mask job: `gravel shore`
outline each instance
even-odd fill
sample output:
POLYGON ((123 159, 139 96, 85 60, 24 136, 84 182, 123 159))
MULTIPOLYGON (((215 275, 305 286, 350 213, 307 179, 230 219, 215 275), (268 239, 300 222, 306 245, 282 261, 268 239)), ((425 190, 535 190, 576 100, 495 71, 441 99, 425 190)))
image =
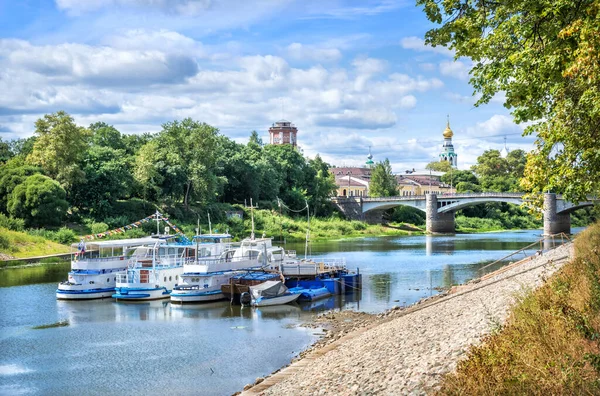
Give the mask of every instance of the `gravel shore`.
POLYGON ((247 386, 242 395, 352 395, 356 394, 371 395, 426 394, 434 390, 441 376, 455 369, 457 362, 471 346, 477 344, 483 336, 499 328, 506 320, 510 307, 519 293, 537 287, 573 256, 573 247, 570 242, 542 255, 532 257, 504 268, 480 279, 455 288, 445 295, 428 299, 406 309, 396 308, 379 315, 372 315, 357 313, 331 313, 320 316, 321 321, 332 320, 337 322, 337 327, 289 366, 265 379, 260 379, 251 387, 247 386))

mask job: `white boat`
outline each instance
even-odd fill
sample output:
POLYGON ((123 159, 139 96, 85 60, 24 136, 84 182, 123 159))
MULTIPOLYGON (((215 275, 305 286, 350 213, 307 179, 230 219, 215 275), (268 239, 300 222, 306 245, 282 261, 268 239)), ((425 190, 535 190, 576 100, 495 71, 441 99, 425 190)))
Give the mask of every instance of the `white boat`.
POLYGON ((71 268, 67 280, 59 283, 56 292, 56 298, 60 300, 83 300, 109 298, 114 293, 117 273, 127 268, 128 256, 132 252, 132 248, 153 243, 156 239, 150 237, 142 238, 104 241, 95 241, 72 245, 79 249, 71 261, 71 268))
POLYGON ((246 239, 238 244, 232 244, 230 236, 212 236, 195 237, 196 243, 200 239, 201 244, 197 245, 198 256, 196 260, 185 264, 181 283, 175 287, 171 294, 171 301, 175 303, 216 301, 225 298, 221 290, 221 286, 228 283, 232 277, 244 271, 261 268, 266 262, 266 253, 271 244, 271 239, 246 239))
POLYGON ((116 278, 115 293, 111 296, 118 301, 122 300, 137 301, 169 298, 171 290, 180 282, 180 278, 183 273, 183 265, 194 260, 196 252, 195 247, 189 243, 178 243, 166 238, 160 238, 150 245, 138 247, 130 259, 126 270, 117 273, 116 278))
POLYGON ((241 300, 244 305, 250 304, 256 307, 261 307, 287 304, 296 300, 301 295, 297 293, 291 293, 282 281, 267 281, 258 285, 249 287, 249 293, 242 293, 241 300))

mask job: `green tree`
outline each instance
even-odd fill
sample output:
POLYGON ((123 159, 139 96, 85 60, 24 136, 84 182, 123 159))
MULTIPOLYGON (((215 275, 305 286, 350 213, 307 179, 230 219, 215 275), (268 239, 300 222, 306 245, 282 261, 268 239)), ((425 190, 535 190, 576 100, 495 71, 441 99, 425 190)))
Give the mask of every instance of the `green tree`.
POLYGON ((34 145, 36 140, 36 136, 32 136, 28 138, 21 138, 13 140, 9 142, 10 149, 14 156, 20 156, 27 157, 33 150, 34 145))
POLYGON ((108 216, 115 202, 119 199, 128 198, 132 192, 134 181, 132 171, 132 158, 127 156, 124 149, 115 149, 110 147, 93 145, 86 153, 82 161, 81 167, 85 175, 85 182, 73 185, 71 193, 72 204, 88 211, 97 218, 102 219, 108 216))
POLYGON ((32 152, 27 158, 29 164, 42 166, 47 175, 60 182, 62 186, 70 188, 73 184, 84 180, 84 173, 78 166, 87 149, 90 131, 83 127, 77 126, 72 117, 63 111, 59 111, 37 120, 35 124, 37 137, 32 152))
POLYGON ((509 153, 508 158, 502 158, 498 150, 486 150, 482 155, 477 158, 477 164, 471 168, 478 176, 483 191, 502 192, 510 191, 515 192, 520 191, 519 181, 523 176, 525 161, 525 154, 523 150, 515 150, 509 153))
POLYGON ((479 185, 479 181, 476 176, 472 171, 468 170, 453 170, 441 176, 441 181, 447 184, 450 184, 458 188, 458 184, 462 182, 470 183, 475 185, 479 185))
POLYGON ((14 154, 12 152, 10 148, 10 146, 8 142, 4 142, 1 137, 0 140, 0 164, 7 162, 8 160, 12 158, 14 154))
POLYGON ((126 145, 120 132, 114 127, 103 122, 97 122, 90 125, 88 129, 91 131, 91 139, 92 145, 104 147, 107 147, 118 150, 126 150, 126 145))
POLYGON ((426 43, 447 46, 455 51, 457 57, 470 57, 474 62, 470 82, 480 96, 477 105, 489 102, 498 92, 505 92, 505 106, 511 109, 516 122, 531 122, 524 133, 537 135, 536 148, 527 158, 527 168, 522 186, 537 195, 549 190, 563 193, 570 200, 584 200, 587 194, 597 194, 600 189, 600 158, 597 147, 600 136, 600 61, 600 0, 564 0, 542 1, 535 0, 487 1, 456 0, 451 1, 417 0, 417 4, 423 7, 429 21, 443 25, 426 33, 426 43))
POLYGON ((329 199, 331 197, 335 194, 337 187, 334 175, 328 171, 330 167, 318 154, 314 158, 308 161, 310 173, 306 178, 308 187, 308 201, 310 206, 313 210, 313 216, 319 214, 323 215, 331 213, 331 205, 329 199))
POLYGON ((68 206, 65 190, 61 187, 59 183, 46 176, 39 174, 35 174, 26 178, 24 182, 15 187, 8 200, 8 211, 11 216, 24 219, 27 225, 36 227, 47 226, 58 226, 66 214, 68 206))
POLYGON ((38 167, 27 165, 21 155, 13 158, 6 163, 0 166, 0 212, 8 213, 7 205, 9 196, 19 184, 23 183, 27 177, 37 173, 41 173, 41 169, 38 167))
POLYGON ((156 137, 141 148, 136 161, 136 177, 142 184, 150 181, 159 182, 154 186, 144 185, 145 190, 160 191, 163 196, 178 201, 182 201, 187 208, 191 199, 204 203, 213 202, 218 185, 216 173, 216 156, 218 129, 206 124, 187 118, 181 121, 174 121, 163 124, 163 129, 156 137))
POLYGON ((426 169, 439 172, 449 172, 452 168, 450 162, 446 161, 433 161, 426 165, 426 169))
POLYGON ((391 165, 387 157, 385 160, 376 164, 372 171, 370 184, 369 187, 369 195, 373 197, 377 197, 394 196, 398 195, 398 183, 394 175, 393 176, 391 165))

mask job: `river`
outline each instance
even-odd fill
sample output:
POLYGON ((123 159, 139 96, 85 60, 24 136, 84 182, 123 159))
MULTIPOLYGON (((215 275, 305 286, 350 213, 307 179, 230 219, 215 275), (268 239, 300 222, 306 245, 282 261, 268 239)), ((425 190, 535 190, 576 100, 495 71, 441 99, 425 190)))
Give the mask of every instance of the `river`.
MULTIPOLYGON (((363 275, 363 291, 306 305, 289 305, 256 309, 232 307, 226 302, 178 306, 165 301, 142 303, 117 303, 110 300, 92 301, 56 301, 55 296, 56 283, 66 277, 70 265, 59 264, 25 268, 0 270, 0 375, 0 395, 83 394, 158 394, 227 395, 287 364, 297 353, 311 344, 319 335, 319 331, 298 326, 317 312, 326 309, 350 309, 377 313, 395 305, 408 305, 439 290, 481 275, 480 268, 539 239, 541 230, 522 231, 448 236, 424 236, 378 237, 311 244, 310 253, 314 256, 345 257, 349 269, 358 268, 363 275), (33 327, 68 320, 68 326, 37 329, 33 327)), ((304 254, 304 244, 289 245, 285 247, 304 254)), ((499 268, 501 264, 486 268, 485 272, 499 268)))

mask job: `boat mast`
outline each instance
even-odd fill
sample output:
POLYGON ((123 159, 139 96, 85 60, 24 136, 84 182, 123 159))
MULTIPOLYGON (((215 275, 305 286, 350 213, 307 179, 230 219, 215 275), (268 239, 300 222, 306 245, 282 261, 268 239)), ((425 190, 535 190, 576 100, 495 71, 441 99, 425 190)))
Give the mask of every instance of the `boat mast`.
POLYGON ((210 214, 211 213, 207 212, 209 227, 209 235, 212 235, 212 230, 210 218, 210 214))
POLYGON ((158 210, 157 209, 155 216, 156 214, 157 231, 157 235, 160 235, 159 224, 160 226, 160 214, 158 210))
POLYGON ((310 216, 309 205, 307 201, 305 199, 306 204, 307 214, 307 229, 305 243, 305 259, 307 259, 308 244, 309 240, 310 232, 310 216))
POLYGON ((251 217, 251 224, 252 228, 251 235, 251 240, 254 240, 255 238, 255 233, 253 211, 253 205, 252 198, 250 198, 251 217))

